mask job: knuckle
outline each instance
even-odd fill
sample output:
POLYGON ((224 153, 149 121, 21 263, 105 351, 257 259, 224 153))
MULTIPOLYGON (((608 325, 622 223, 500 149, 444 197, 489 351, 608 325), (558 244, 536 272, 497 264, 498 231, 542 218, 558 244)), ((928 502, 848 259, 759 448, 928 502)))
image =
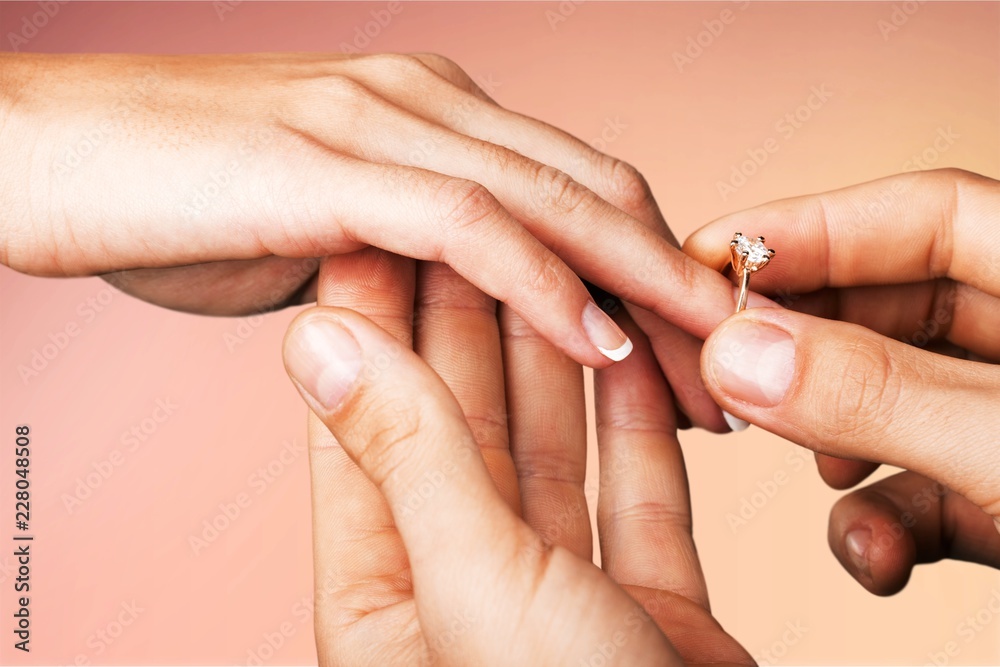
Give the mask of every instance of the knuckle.
POLYGON ((292 94, 292 105, 297 111, 298 115, 307 119, 315 116, 318 105, 328 108, 336 108, 338 117, 346 123, 358 122, 366 118, 374 106, 383 102, 382 98, 358 81, 347 75, 341 74, 328 74, 314 78, 304 79, 297 83, 292 94))
POLYGON ((367 430, 369 434, 357 457, 359 465, 379 487, 391 478, 396 472, 405 467, 407 463, 420 449, 416 443, 421 434, 424 421, 420 405, 400 397, 373 399, 356 417, 357 422, 376 424, 376 428, 367 430))
POLYGON ((503 208, 498 200, 481 184, 458 178, 448 178, 441 183, 434 197, 434 206, 437 219, 444 225, 446 236, 450 238, 463 237, 474 231, 480 233, 482 226, 494 220, 503 208))
POLYGON ((538 294, 548 294, 561 292, 566 286, 568 282, 567 269, 560 259, 549 251, 543 251, 535 260, 531 262, 523 277, 524 282, 534 292, 538 294))
POLYGON ((873 438, 884 432, 893 419, 901 390, 901 378, 884 344, 865 338, 857 338, 843 357, 843 362, 838 370, 839 380, 834 384, 831 415, 832 421, 826 425, 829 432, 833 437, 856 440, 873 438))
POLYGON ((956 167, 945 167, 932 170, 929 173, 932 178, 940 179, 943 184, 950 184, 967 185, 981 181, 982 177, 979 175, 964 169, 956 167))
POLYGON ((463 69, 456 63, 450 59, 439 54, 431 53, 416 53, 413 57, 438 75, 453 82, 466 81, 471 80, 463 69))
POLYGON ((533 174, 533 182, 538 195, 538 199, 549 209, 564 214, 579 212, 593 203, 595 196, 591 191, 564 172, 548 165, 538 163, 533 174))
POLYGON ((619 159, 611 158, 607 179, 610 195, 613 199, 612 203, 629 213, 646 210, 651 204, 653 200, 651 188, 642 174, 632 165, 619 159))
POLYGON ((423 64, 417 57, 408 54, 392 53, 379 53, 366 56, 365 61, 376 68, 383 68, 394 71, 413 72, 423 68, 423 64))

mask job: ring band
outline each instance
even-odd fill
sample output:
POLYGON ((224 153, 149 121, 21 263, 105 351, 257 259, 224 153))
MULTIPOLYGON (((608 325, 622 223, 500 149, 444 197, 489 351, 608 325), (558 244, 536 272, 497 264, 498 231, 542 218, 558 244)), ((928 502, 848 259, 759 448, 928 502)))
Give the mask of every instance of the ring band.
POLYGON ((766 248, 764 244, 764 236, 758 236, 754 241, 737 231, 730 243, 732 259, 732 266, 735 272, 741 277, 740 292, 735 312, 739 312, 745 309, 749 292, 750 276, 768 264, 775 254, 775 250, 766 248))

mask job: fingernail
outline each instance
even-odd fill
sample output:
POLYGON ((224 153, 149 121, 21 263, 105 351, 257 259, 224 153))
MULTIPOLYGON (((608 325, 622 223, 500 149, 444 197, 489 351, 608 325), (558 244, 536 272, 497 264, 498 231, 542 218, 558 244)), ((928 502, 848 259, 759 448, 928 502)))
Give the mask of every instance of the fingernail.
POLYGON ((583 327, 592 344, 605 356, 614 361, 620 361, 627 357, 633 348, 632 342, 610 317, 593 302, 588 302, 583 313, 583 327))
POLYGON ((763 406, 773 406, 783 398, 793 378, 795 353, 793 340, 787 333, 772 326, 745 321, 739 321, 726 327, 712 345, 712 370, 719 387, 732 397, 763 406))
POLYGON ((362 367, 361 349, 352 335, 342 327, 329 320, 317 319, 301 325, 291 333, 286 353, 286 363, 289 373, 319 404, 328 409, 337 408, 354 384, 362 367))
POLYGON ((860 528, 850 531, 845 538, 845 544, 846 550, 851 561, 854 565, 859 575, 870 581, 871 577, 870 565, 867 556, 867 551, 872 540, 871 531, 866 528, 860 528))
POLYGON ((722 412, 723 416, 731 431, 736 432, 742 431, 748 428, 750 424, 746 421, 731 414, 724 410, 722 412))

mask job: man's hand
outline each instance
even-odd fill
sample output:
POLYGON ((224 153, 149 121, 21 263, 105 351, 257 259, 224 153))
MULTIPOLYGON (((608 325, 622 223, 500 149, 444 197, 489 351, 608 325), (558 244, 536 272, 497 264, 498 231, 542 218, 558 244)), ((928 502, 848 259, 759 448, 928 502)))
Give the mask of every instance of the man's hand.
POLYGON ((914 564, 952 558, 1000 566, 1000 368, 994 363, 1000 360, 1000 182, 954 169, 891 177, 837 191, 776 202, 717 220, 687 239, 685 251, 714 267, 724 262, 725 240, 735 231, 765 235, 778 252, 771 266, 755 278, 754 289, 783 298, 793 309, 755 308, 731 317, 707 340, 702 359, 705 383, 724 409, 816 452, 822 476, 835 488, 857 485, 883 462, 909 470, 846 496, 832 511, 829 538, 836 557, 861 584, 877 594, 891 594, 905 586, 914 564))
POLYGON ((687 488, 669 392, 644 336, 624 314, 618 319, 637 345, 630 358, 598 373, 597 390, 601 467, 598 519, 604 571, 592 565, 590 523, 584 493, 586 434, 581 369, 503 306, 498 327, 494 303, 445 266, 419 266, 415 314, 412 295, 391 289, 412 269, 404 259, 370 250, 327 260, 321 272, 320 306, 297 317, 284 342, 288 372, 313 411, 310 417, 317 635, 320 665, 438 664, 519 665, 589 664, 658 665, 686 662, 752 664, 752 658, 713 620, 691 533, 687 488), (459 333, 467 343, 453 344, 459 333))

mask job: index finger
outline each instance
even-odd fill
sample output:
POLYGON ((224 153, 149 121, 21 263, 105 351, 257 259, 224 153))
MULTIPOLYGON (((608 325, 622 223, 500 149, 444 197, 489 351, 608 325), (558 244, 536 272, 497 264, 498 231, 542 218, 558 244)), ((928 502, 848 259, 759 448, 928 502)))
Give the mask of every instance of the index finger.
POLYGON ((778 253, 769 267, 754 278, 754 289, 767 293, 777 290, 805 292, 821 288, 874 284, 896 284, 948 277, 995 296, 1000 296, 1000 272, 995 265, 996 245, 990 241, 1000 239, 1000 227, 996 222, 996 211, 1000 209, 1000 181, 957 169, 945 169, 896 175, 834 191, 776 201, 715 220, 694 233, 684 244, 685 252, 704 263, 721 269, 729 258, 728 240, 735 231, 765 236, 778 253))

